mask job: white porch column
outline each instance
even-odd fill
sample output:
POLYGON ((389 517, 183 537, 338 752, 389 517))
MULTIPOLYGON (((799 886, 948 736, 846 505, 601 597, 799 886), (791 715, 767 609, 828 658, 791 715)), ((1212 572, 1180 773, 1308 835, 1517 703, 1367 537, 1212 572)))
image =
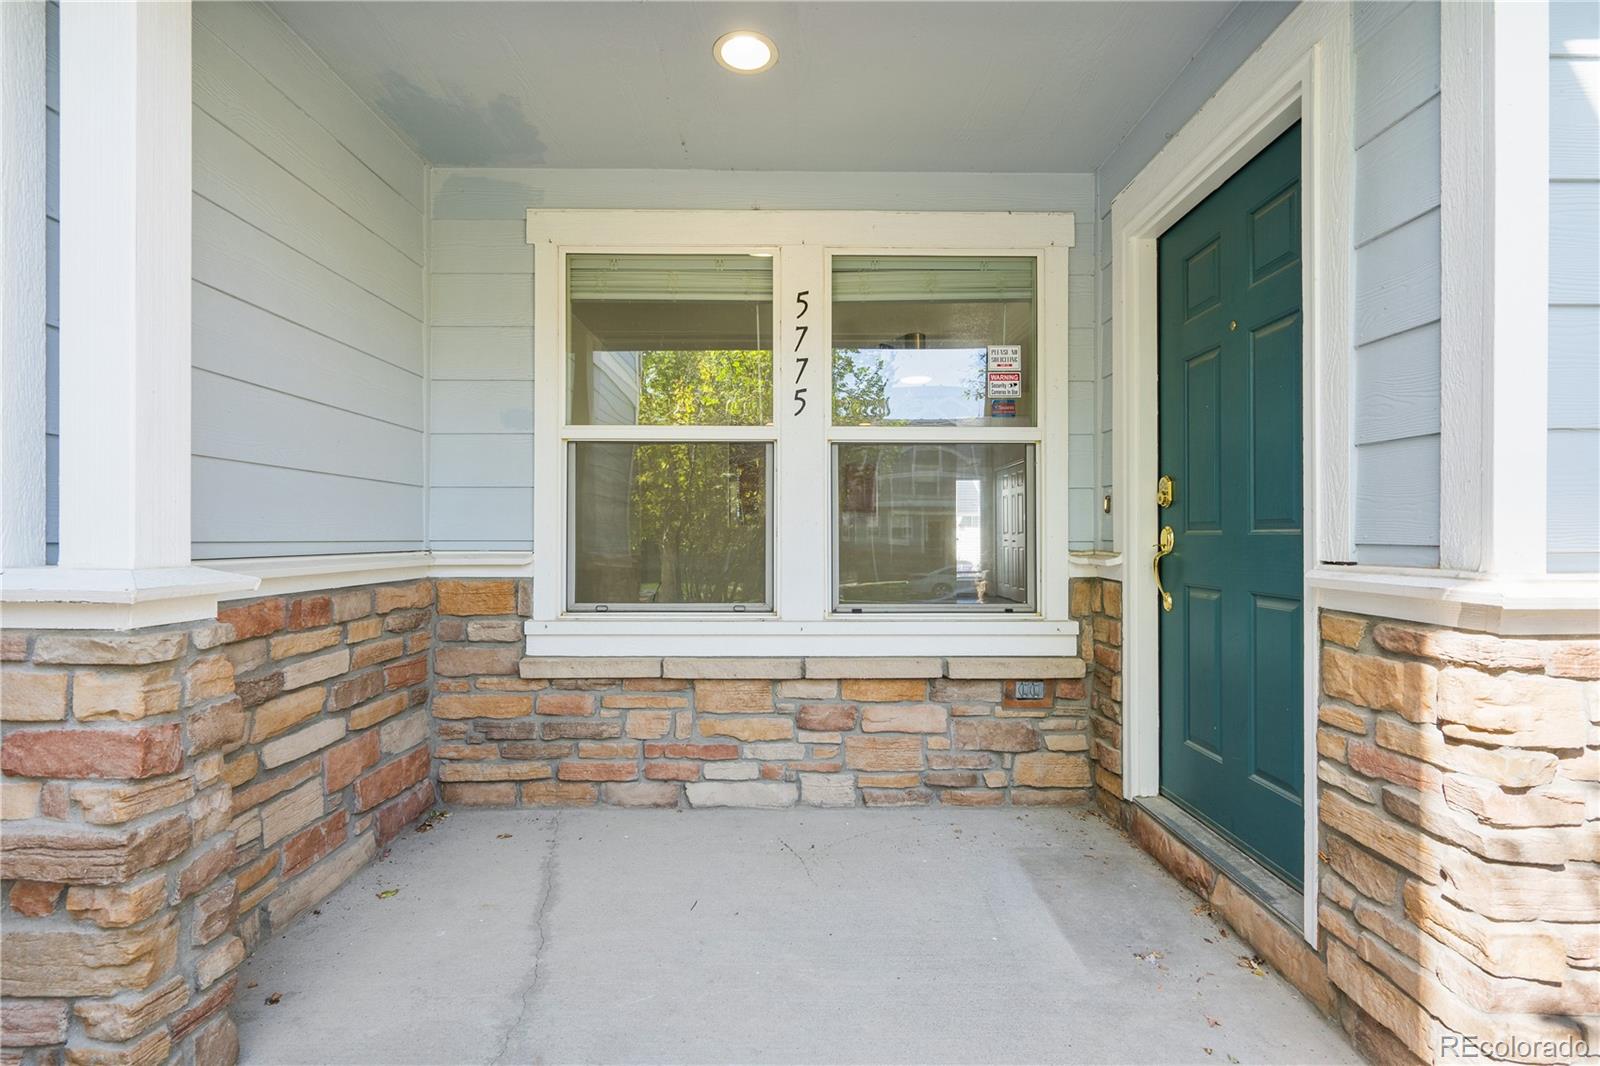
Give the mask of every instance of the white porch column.
POLYGON ((1445 4, 1442 12, 1441 131, 1442 168, 1441 535, 1441 568, 1510 576, 1543 574, 1546 568, 1548 396, 1548 10, 1545 4, 1499 3, 1445 4))
POLYGON ((45 94, 46 12, 42 0, 0 4, 0 569, 40 566, 45 563, 46 480, 45 432, 46 366, 45 94))
POLYGON ((64 0, 61 5, 61 176, 60 566, 6 566, 0 580, 6 626, 125 629, 212 617, 220 596, 254 590, 257 579, 190 566, 191 128, 191 10, 187 0, 129 3, 64 0))
POLYGON ((190 558, 191 12, 188 2, 124 3, 67 0, 61 4, 63 126, 61 148, 61 375, 60 563, 64 568, 133 570, 188 566, 190 558))

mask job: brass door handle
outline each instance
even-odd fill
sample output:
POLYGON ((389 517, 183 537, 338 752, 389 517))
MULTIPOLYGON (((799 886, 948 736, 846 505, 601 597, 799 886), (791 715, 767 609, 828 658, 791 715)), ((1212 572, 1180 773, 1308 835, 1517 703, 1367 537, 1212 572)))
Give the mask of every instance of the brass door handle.
POLYGON ((1168 612, 1172 611, 1172 597, 1165 589, 1161 579, 1161 560, 1173 552, 1175 544, 1175 535, 1172 526, 1163 526, 1160 531, 1158 548, 1152 563, 1156 585, 1161 598, 1162 609, 1168 612))

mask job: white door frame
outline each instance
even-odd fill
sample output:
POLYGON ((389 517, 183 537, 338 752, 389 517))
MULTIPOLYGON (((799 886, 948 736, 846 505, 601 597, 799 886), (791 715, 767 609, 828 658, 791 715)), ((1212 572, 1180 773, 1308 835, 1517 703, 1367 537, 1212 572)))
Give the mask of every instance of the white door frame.
MULTIPOLYGON (((1119 544, 1124 562, 1124 797, 1131 799, 1159 792, 1159 609, 1151 562, 1159 526, 1154 495, 1158 472, 1157 350, 1157 241, 1163 233, 1295 122, 1301 122, 1302 180, 1304 570, 1309 574, 1320 561, 1352 562, 1349 356, 1353 155, 1349 141, 1351 106, 1351 9, 1347 3, 1301 4, 1113 202, 1113 379, 1117 385, 1114 439, 1120 495, 1130 502, 1119 522, 1119 544)), ((1316 596, 1309 582, 1304 585, 1304 795, 1303 936, 1315 946, 1317 818, 1315 728, 1319 682, 1316 596)))

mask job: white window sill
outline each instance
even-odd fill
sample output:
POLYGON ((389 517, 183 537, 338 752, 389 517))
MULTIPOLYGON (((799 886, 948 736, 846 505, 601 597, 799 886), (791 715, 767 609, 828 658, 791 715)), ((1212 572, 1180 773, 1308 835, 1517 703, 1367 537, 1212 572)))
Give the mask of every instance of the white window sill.
POLYGON ((527 679, 654 678, 681 679, 764 679, 768 680, 849 679, 1055 680, 1084 678, 1087 664, 1075 656, 999 656, 857 655, 843 656, 708 656, 534 655, 521 660, 520 675, 527 679))
POLYGON ((993 616, 962 618, 945 615, 875 614, 806 621, 785 620, 774 615, 588 616, 526 622, 529 654, 541 656, 588 657, 929 657, 1056 657, 1077 655, 1079 627, 1075 621, 993 616))

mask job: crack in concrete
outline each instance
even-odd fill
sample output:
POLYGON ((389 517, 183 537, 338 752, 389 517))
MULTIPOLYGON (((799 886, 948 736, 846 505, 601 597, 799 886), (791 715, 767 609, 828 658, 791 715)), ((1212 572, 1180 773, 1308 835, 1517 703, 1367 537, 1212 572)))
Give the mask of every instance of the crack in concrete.
POLYGON ((491 1062, 496 1066, 503 1062, 529 1013, 540 984, 542 956, 549 939, 548 914, 556 890, 558 840, 560 825, 560 812, 555 812, 552 817, 549 847, 540 871, 541 890, 534 915, 533 928, 536 938, 530 970, 518 993, 520 1007, 517 1015, 508 1025, 499 1048, 491 1062))
POLYGON ((795 857, 800 864, 809 881, 814 885, 815 881, 809 866, 803 856, 784 840, 779 838, 778 842, 795 857))

